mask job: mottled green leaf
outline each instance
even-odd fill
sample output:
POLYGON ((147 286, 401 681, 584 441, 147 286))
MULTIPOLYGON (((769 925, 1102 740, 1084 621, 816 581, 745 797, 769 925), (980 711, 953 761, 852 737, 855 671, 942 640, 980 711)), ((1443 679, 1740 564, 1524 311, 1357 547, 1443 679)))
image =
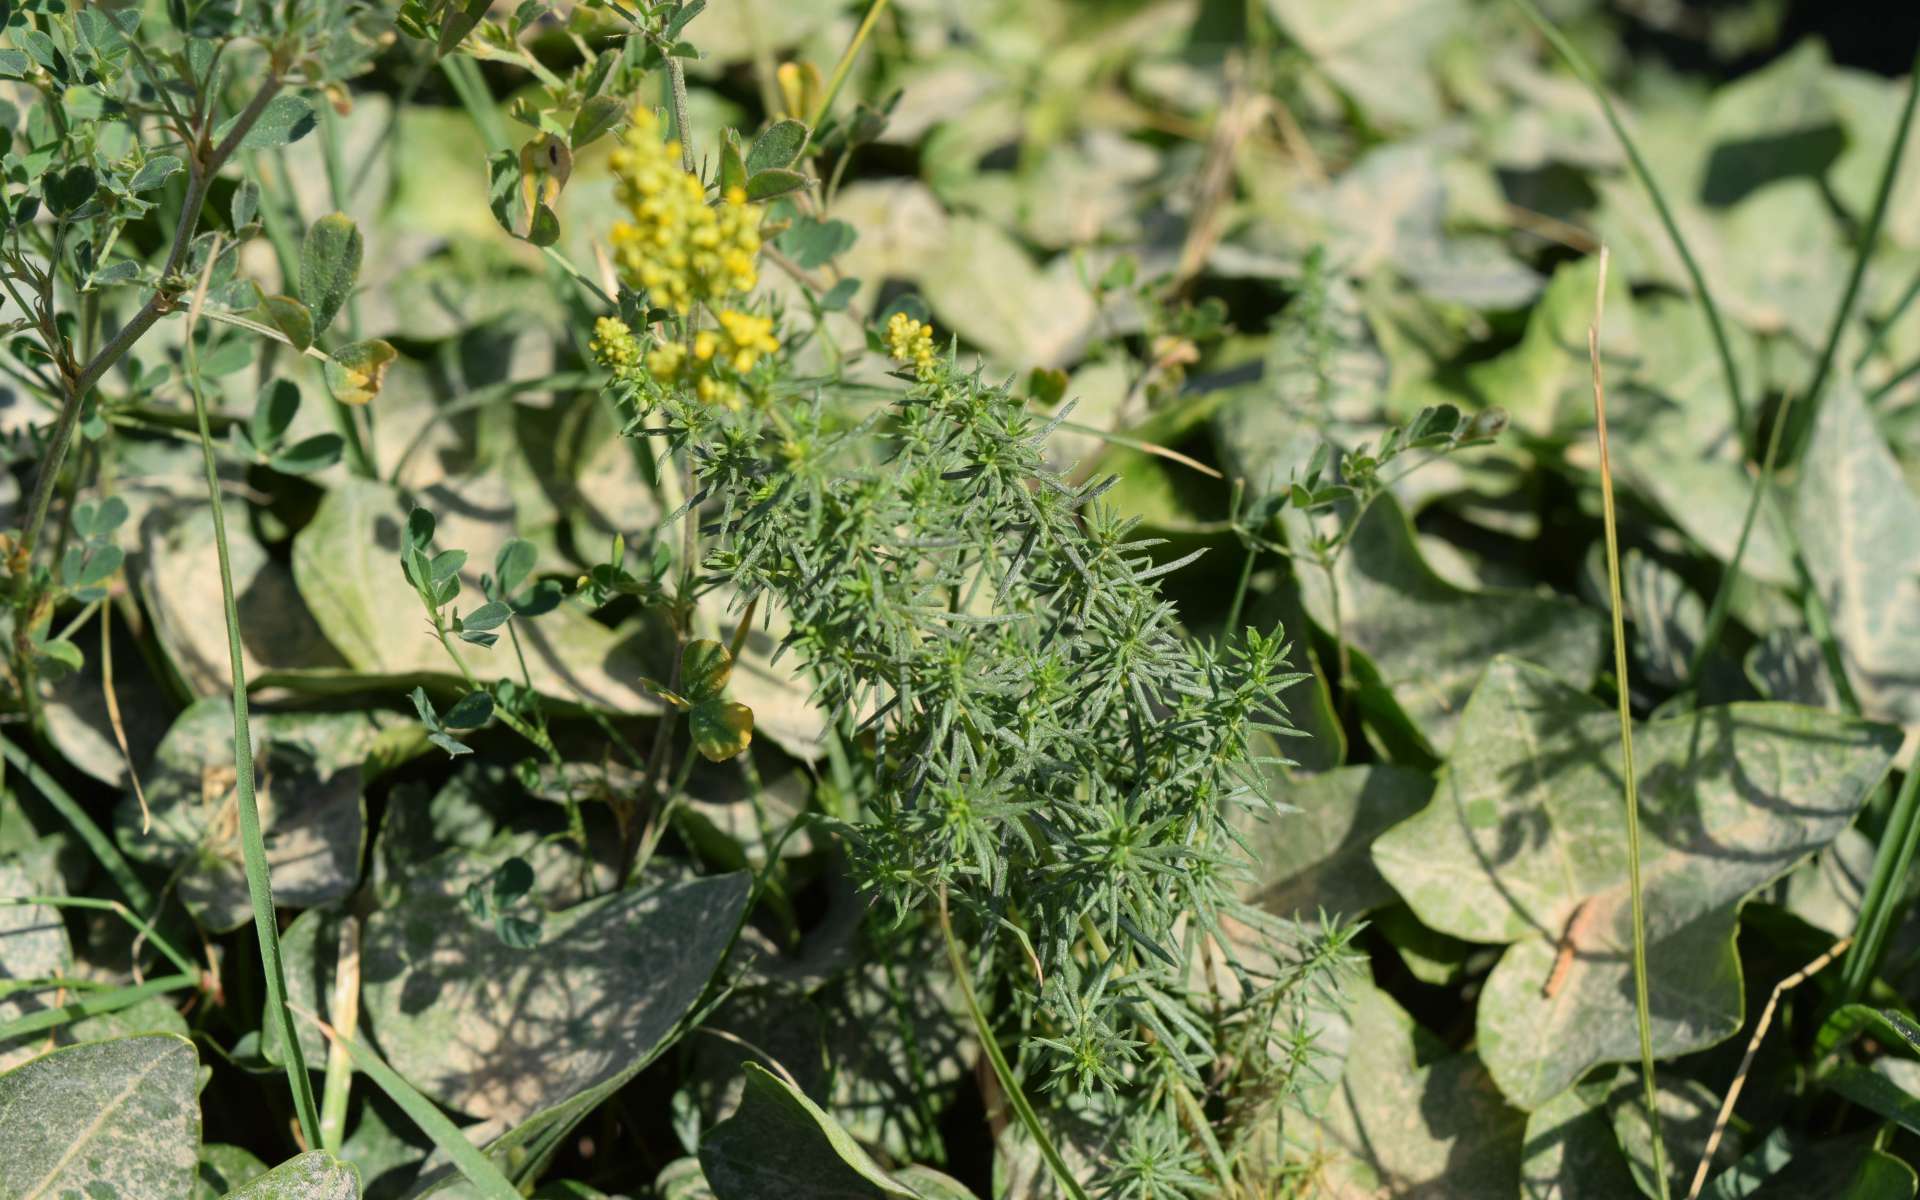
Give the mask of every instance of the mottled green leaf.
POLYGON ((263 295, 257 314, 265 324, 280 331, 295 350, 303 351, 312 345, 316 332, 314 314, 299 301, 284 295, 263 295))
MULTIPOLYGON (((1630 928, 1617 721, 1611 709, 1535 666, 1497 657, 1466 707, 1455 748, 1429 807, 1375 841, 1374 862, 1421 919, 1436 930, 1475 942, 1512 943, 1487 982, 1478 1004, 1478 1051, 1506 1095, 1522 1108, 1535 1109, 1600 1063, 1632 1060, 1638 1052, 1629 956, 1630 928)), ((1897 740, 1889 729, 1794 706, 1739 704, 1651 722, 1635 733, 1642 811, 1642 852, 1654 1049, 1663 1058, 1704 1048, 1738 1031, 1743 1014, 1739 964, 1732 939, 1741 902, 1843 830, 1888 768, 1897 740)))
POLYGON ((1261 865, 1244 898, 1281 917, 1310 917, 1321 908, 1332 914, 1359 916, 1396 898, 1376 869, 1368 852, 1374 837, 1421 809, 1434 789, 1431 778, 1423 772, 1383 764, 1340 768, 1296 781, 1276 795, 1301 812, 1272 815, 1246 809, 1235 821, 1261 865))
MULTIPOLYGON (((317 113, 311 102, 296 93, 284 92, 271 99, 240 142, 242 150, 271 149, 298 141, 312 131, 317 122, 317 113)), ((215 142, 223 141, 239 119, 237 115, 215 129, 215 142)))
MULTIPOLYGON (((72 965, 72 951, 66 926, 58 909, 45 906, 0 906, 0 989, 15 980, 40 979, 68 974, 72 965)), ((53 872, 27 859, 16 858, 0 862, 0 896, 18 897, 61 889, 49 887, 53 872)), ((0 990, 0 1025, 55 1006, 55 990, 38 988, 18 991, 0 990)), ((44 1051, 44 1032, 11 1042, 0 1042, 0 1069, 14 1066, 44 1051)))
POLYGON ((615 893, 546 915, 542 943, 531 950, 505 946, 490 926, 474 919, 463 900, 467 884, 488 877, 491 867, 452 858, 440 874, 412 874, 404 906, 376 913, 366 921, 362 952, 364 1014, 389 1062, 414 1085, 448 1106, 478 1117, 519 1124, 650 1060, 670 1041, 677 1024, 700 996, 733 936, 747 895, 747 879, 739 874, 615 893))
POLYGON ((228 1200, 358 1200, 361 1194, 359 1170, 350 1162, 344 1162, 323 1149, 302 1154, 275 1168, 229 1194, 228 1200))
POLYGON ((1288 1123, 1289 1150, 1311 1181, 1306 1193, 1336 1200, 1369 1200, 1382 1195, 1427 1196, 1447 1200, 1511 1195, 1520 1167, 1524 1116, 1508 1107, 1474 1054, 1451 1054, 1384 992, 1370 986, 1362 988, 1352 1011, 1352 1041, 1339 1084, 1322 1118, 1288 1123))
POLYGON ((1849 684, 1866 715, 1910 726, 1920 724, 1920 534, 1920 504, 1860 395, 1844 377, 1827 387, 1790 509, 1811 576, 1825 603, 1849 684))
POLYGON ((1375 698, 1396 704, 1434 748, 1442 752, 1453 743, 1461 711, 1484 667, 1496 652, 1535 662, 1577 684, 1591 680, 1602 653, 1605 618, 1601 612, 1567 599, 1516 591, 1467 591, 1441 578, 1424 560, 1406 517, 1392 496, 1381 496, 1361 519, 1337 567, 1341 621, 1334 621, 1333 595, 1322 572, 1307 565, 1298 569, 1304 604, 1316 624, 1329 635, 1341 627, 1354 648, 1364 684, 1363 701, 1375 698))
POLYGON ((743 1065, 747 1085, 738 1112, 708 1133, 700 1148, 700 1161, 716 1200, 760 1200, 774 1194, 794 1200, 915 1200, 916 1193, 891 1179, 835 1120, 790 1084, 750 1061, 743 1065))
POLYGON ((21 1200, 65 1200, 69 1197, 134 1200, 185 1200, 193 1185, 200 1131, 197 1054, 186 1037, 154 1035, 91 1043, 54 1051, 0 1075, 0 1195, 21 1200))
POLYGON ((1634 1180, 1615 1140, 1605 1104, 1612 1084, 1603 1080, 1570 1087, 1528 1115, 1525 1134, 1520 1193, 1521 1200, 1609 1200, 1633 1194, 1634 1180))
POLYGON ((1432 125, 1445 110, 1429 60, 1442 41, 1463 21, 1466 6, 1455 0, 1266 0, 1267 11, 1312 63, 1349 96, 1368 119, 1382 126, 1418 128, 1432 125))
POLYGON ((364 246, 362 235, 353 220, 342 213, 336 212, 320 218, 309 227, 302 245, 299 272, 299 294, 312 314, 313 333, 317 335, 328 328, 351 294, 360 270, 364 246))
MULTIPOLYGON (((259 807, 276 903, 294 908, 323 904, 348 894, 357 881, 365 833, 363 765, 395 721, 381 713, 255 713, 250 719, 259 807)), ((142 834, 142 815, 136 797, 125 795, 115 815, 116 834, 131 858, 167 867, 183 867, 178 886, 180 897, 203 925, 222 933, 249 922, 252 912, 237 826, 231 701, 217 696, 197 702, 178 717, 141 777, 152 816, 152 831, 142 834)))
POLYGON ((764 171, 790 167, 808 138, 808 127, 798 120, 786 119, 774 123, 757 137, 745 157, 745 167, 750 178, 764 171))

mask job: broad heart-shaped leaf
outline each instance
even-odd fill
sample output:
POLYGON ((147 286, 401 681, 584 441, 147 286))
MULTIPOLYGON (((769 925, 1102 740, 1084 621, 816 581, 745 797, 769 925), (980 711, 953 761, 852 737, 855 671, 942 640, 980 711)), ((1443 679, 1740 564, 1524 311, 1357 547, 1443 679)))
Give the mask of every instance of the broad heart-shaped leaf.
POLYGON ((892 1180, 831 1116, 822 1110, 796 1088, 750 1061, 743 1065, 747 1085, 736 1114, 716 1126, 702 1142, 699 1158, 716 1200, 758 1200, 776 1195, 791 1200, 918 1200, 918 1193, 892 1180))
MULTIPOLYGON (((1376 841, 1373 854, 1380 871, 1429 927, 1466 940, 1513 944, 1497 965, 1478 1003, 1479 1054, 1508 1098, 1524 1109, 1535 1109, 1596 1065, 1638 1057, 1630 960, 1630 916, 1617 722, 1612 709, 1532 665, 1497 657, 1469 702, 1432 804, 1376 841), (1555 970, 1563 935, 1571 958, 1555 970)), ((1642 854, 1654 1048, 1663 1058, 1704 1048, 1737 1031, 1742 1015, 1740 968, 1733 941, 1739 906, 1747 896, 1838 835, 1888 768, 1898 739, 1890 729, 1791 705, 1739 704, 1643 724, 1634 735, 1640 778, 1642 854)))
MULTIPOLYGON (((1397 704, 1433 748, 1443 753, 1453 743, 1455 723, 1485 664, 1498 651, 1536 662, 1578 685, 1591 681, 1602 652, 1605 614, 1570 600, 1514 591, 1467 591, 1441 578, 1422 558, 1411 527, 1393 496, 1381 495, 1362 518, 1336 568, 1343 629, 1356 654, 1364 702, 1397 704)), ((1305 607, 1317 625, 1331 636, 1335 628, 1333 598, 1324 573, 1308 565, 1297 568, 1305 607)))
POLYGON ((309 1151, 286 1162, 228 1194, 227 1200, 360 1200, 360 1171, 351 1163, 342 1161, 324 1150, 309 1151))
POLYGON ((151 1035, 84 1044, 51 1052, 0 1076, 0 1195, 12 1200, 64 1200, 68 1197, 121 1197, 145 1200, 185 1200, 192 1188, 200 1136, 197 1055, 190 1040, 172 1035, 151 1035))
MULTIPOLYGON (((255 713, 250 717, 258 800, 275 901, 289 907, 308 907, 345 897, 357 882, 365 832, 363 762, 384 752, 383 739, 397 732, 400 722, 381 713, 255 713)), ((252 914, 237 825, 231 706, 226 698, 209 698, 193 704, 175 721, 143 775, 153 829, 144 835, 137 797, 127 793, 115 814, 116 834, 131 858, 169 867, 185 864, 178 884, 181 898, 203 926, 221 933, 244 925, 252 914)))
POLYGON ((474 919, 463 899, 465 886, 480 876, 455 855, 438 876, 415 874, 404 906, 376 913, 366 921, 362 952, 364 1014, 387 1061, 415 1086, 453 1109, 506 1124, 522 1123, 651 1060, 704 990, 734 936, 746 901, 749 879, 742 873, 616 893, 546 915, 541 944, 525 951, 504 945, 491 926, 474 919))
POLYGON ((317 335, 327 329, 350 295, 360 269, 364 246, 362 237, 353 220, 344 214, 336 212, 322 217, 309 228, 302 245, 299 272, 299 297, 312 313, 312 334, 317 335))
POLYGON ((1298 814, 1269 815, 1244 808, 1234 820, 1253 849, 1260 867, 1244 898, 1277 915, 1310 917, 1318 910, 1356 917, 1396 897, 1374 867, 1368 850, 1376 836, 1421 809, 1434 789, 1431 778, 1423 772, 1382 764, 1339 768, 1282 786, 1275 797, 1301 810, 1298 814))
POLYGON ((1861 397, 1847 378, 1837 378, 1827 389, 1806 454, 1791 513, 1814 582, 1827 607, 1848 680, 1866 715, 1910 726, 1920 724, 1920 505, 1861 397))
POLYGON ((1352 1041, 1340 1080, 1322 1118, 1290 1122, 1286 1132, 1289 1156, 1306 1164, 1312 1183, 1305 1194, 1343 1200, 1371 1200, 1382 1195, 1466 1200, 1511 1196, 1520 1165, 1523 1116, 1507 1106, 1472 1053, 1451 1054, 1382 990, 1362 985, 1352 1012, 1352 1041))

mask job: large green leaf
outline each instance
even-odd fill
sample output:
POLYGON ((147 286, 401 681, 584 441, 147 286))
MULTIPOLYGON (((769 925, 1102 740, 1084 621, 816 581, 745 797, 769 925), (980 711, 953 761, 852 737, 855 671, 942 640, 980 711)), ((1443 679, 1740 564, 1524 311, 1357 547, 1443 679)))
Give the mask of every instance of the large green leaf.
POLYGON ((1521 1165, 1521 1200, 1611 1200, 1632 1194, 1633 1178, 1616 1143, 1605 1105, 1612 1081, 1602 1080, 1580 1084, 1563 1092, 1528 1114, 1524 1144, 1525 1156, 1521 1165))
POLYGON ((1497 653, 1508 653, 1537 662, 1576 684, 1592 679, 1603 647, 1604 614, 1571 600, 1517 591, 1467 591, 1441 578, 1422 558, 1411 527, 1393 497, 1382 495, 1360 521, 1336 568, 1341 622, 1334 621, 1334 595, 1323 572, 1303 565, 1299 575, 1306 609, 1320 629, 1331 635, 1338 626, 1371 670, 1372 678, 1361 676, 1371 692, 1401 708, 1433 747, 1442 751, 1452 743, 1463 706, 1487 662, 1497 653))
MULTIPOLYGON (((1637 1057, 1630 955, 1629 900, 1616 716, 1610 708, 1536 667, 1503 657, 1496 659, 1470 700, 1432 805, 1375 841, 1374 858, 1382 873, 1428 926, 1479 943, 1510 943, 1479 998, 1477 1026, 1480 1053, 1506 1095, 1522 1108, 1535 1109, 1598 1064, 1637 1057), (1555 963, 1564 935, 1571 957, 1555 963)), ((1791 705, 1740 704, 1647 723, 1634 736, 1641 773, 1642 853, 1654 1049, 1663 1058, 1703 1048, 1737 1031, 1742 1017, 1741 969, 1732 939, 1742 901, 1844 830, 1889 766, 1897 741, 1892 730, 1791 705)))
MULTIPOLYGON (((249 719, 265 848, 276 904, 307 908, 344 897, 356 884, 365 836, 365 763, 383 757, 395 734, 405 735, 396 719, 381 713, 256 713, 249 719)), ((138 798, 125 794, 114 816, 118 839, 131 858, 172 868, 185 865, 178 882, 180 896, 203 926, 222 933, 249 922, 252 913, 237 826, 231 701, 210 697, 191 706, 174 722, 142 778, 153 827, 144 834, 138 798)))
POLYGON ((1920 572, 1920 505, 1858 392, 1845 379, 1836 379, 1826 392, 1793 497, 1792 515, 1812 578, 1828 610, 1849 682, 1865 714, 1911 726, 1920 723, 1920 572))
POLYGON ((11 1200, 185 1200, 193 1186, 199 1141, 198 1058, 186 1037, 153 1035, 98 1042, 57 1050, 0 1075, 0 1194, 11 1200))
POLYGON ((1396 898, 1374 867, 1368 850, 1376 836, 1421 809, 1434 787, 1426 773, 1384 764, 1341 768, 1297 781, 1277 792, 1276 798, 1302 811, 1273 817, 1247 809, 1235 820, 1260 865, 1245 898, 1282 917, 1310 917, 1318 910, 1355 917, 1396 898))
POLYGON ((793 1086, 751 1062, 745 1063, 746 1089, 737 1113, 710 1131, 700 1148, 700 1161, 711 1189, 718 1200, 757 1200, 776 1195, 792 1200, 915 1200, 917 1193, 891 1179, 836 1121, 793 1086))
POLYGON ((1323 1118, 1287 1130, 1291 1154, 1306 1164, 1312 1184, 1305 1193, 1337 1200, 1368 1200, 1383 1195, 1462 1200, 1511 1195, 1520 1168, 1523 1116, 1507 1106, 1473 1054, 1451 1054, 1383 991, 1365 986, 1353 1009, 1352 1043, 1339 1084, 1323 1118))
MULTIPOLYGON (((53 990, 44 988, 8 991, 13 981, 68 975, 72 960, 72 950, 66 926, 58 910, 45 906, 0 906, 0 1025, 52 1006, 53 990)), ((40 864, 21 858, 0 861, 0 896, 21 897, 49 890, 52 873, 40 864)), ((16 1065, 42 1052, 46 1035, 42 1033, 11 1042, 0 1042, 0 1070, 16 1065)))
POLYGON ((526 950, 510 946, 466 908, 465 887, 486 872, 461 872, 457 856, 437 881, 426 873, 414 874, 406 903, 367 918, 362 946, 363 1014, 388 1062, 414 1085, 450 1108, 506 1124, 521 1124, 643 1064, 659 1053, 706 987, 737 929, 749 885, 742 873, 613 894, 545 915, 539 944, 526 950))
MULTIPOLYGON (((425 613, 399 568, 400 539, 408 509, 399 492, 377 483, 353 480, 332 487, 311 522, 294 538, 293 573, 301 594, 327 638, 356 672, 378 676, 430 675, 457 678, 456 669, 427 626, 425 613)), ((636 683, 652 669, 636 640, 602 626, 574 605, 565 604, 536 619, 517 621, 515 627, 534 688, 556 699, 630 714, 658 712, 661 704, 636 683)), ((463 575, 465 597, 478 596, 478 573, 490 568, 499 547, 514 533, 510 518, 503 524, 492 511, 478 511, 451 493, 437 493, 423 501, 437 513, 445 547, 469 551, 471 571, 463 575)), ((492 651, 466 650, 477 673, 489 678, 518 674, 512 646, 505 637, 492 651)))
MULTIPOLYGON (((230 656, 224 622, 218 619, 222 604, 218 556, 209 506, 189 499, 165 506, 140 524, 141 552, 137 565, 139 583, 157 635, 171 665, 193 695, 226 695, 231 686, 230 656)), ((347 665, 322 634, 285 565, 272 557, 254 537, 247 521, 229 520, 227 534, 236 601, 242 632, 243 665, 251 685, 269 673, 339 670, 347 665)), ((123 697, 122 709, 135 706, 123 697)))
POLYGON ((359 1172, 352 1163, 342 1161, 326 1151, 318 1150, 305 1153, 271 1170, 228 1194, 228 1200, 358 1200, 361 1194, 359 1172))
POLYGON ((956 331, 995 360, 1011 367, 1061 366, 1071 362, 1093 329, 1096 306, 1065 256, 1043 268, 1035 264, 1023 248, 995 226, 972 218, 956 218, 948 224, 945 244, 921 276, 922 289, 935 317, 936 344, 943 350, 947 333, 956 331))
POLYGON ((1440 44, 1463 25, 1467 7, 1455 0, 1268 0, 1266 8, 1294 42, 1376 125, 1418 128, 1431 125, 1444 110, 1429 61, 1440 44))

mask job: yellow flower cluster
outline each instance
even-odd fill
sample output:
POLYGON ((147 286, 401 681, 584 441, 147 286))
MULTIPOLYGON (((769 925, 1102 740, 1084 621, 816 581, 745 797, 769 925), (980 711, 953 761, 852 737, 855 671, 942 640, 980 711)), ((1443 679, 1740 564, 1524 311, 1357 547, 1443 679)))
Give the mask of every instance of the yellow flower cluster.
POLYGON ((885 336, 888 351, 895 360, 912 365, 917 375, 924 380, 934 371, 936 358, 931 327, 901 312, 895 312, 889 321, 885 336))
POLYGON ((684 315, 699 301, 714 305, 730 295, 751 290, 757 280, 756 258, 761 247, 759 207, 748 203, 744 190, 732 187, 719 205, 707 205, 704 187, 696 177, 681 168, 679 142, 662 140, 658 117, 646 106, 635 106, 629 128, 609 159, 618 180, 619 197, 632 219, 615 224, 610 234, 615 264, 627 285, 646 291, 653 302, 684 315))
POLYGON ((631 376, 641 361, 642 353, 639 342, 629 327, 617 317, 600 317, 595 324, 595 336, 589 343, 589 349, 598 363, 618 378, 631 376))

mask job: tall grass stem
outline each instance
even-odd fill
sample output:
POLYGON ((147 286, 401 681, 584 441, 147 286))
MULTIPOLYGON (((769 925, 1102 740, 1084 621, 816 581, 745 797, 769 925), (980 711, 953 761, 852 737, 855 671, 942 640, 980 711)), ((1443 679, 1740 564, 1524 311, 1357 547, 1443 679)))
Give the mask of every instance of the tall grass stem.
POLYGON ((1593 321, 1588 330, 1611 607, 1618 714, 1626 808, 1627 851, 1631 910, 1633 969, 1636 1014, 1645 1099, 1651 1137, 1653 1168, 1659 1200, 1667 1200, 1668 1190, 1664 1148, 1659 1115, 1651 1027, 1638 813, 1637 774, 1634 756, 1618 538, 1599 342, 1609 255, 1604 245, 1600 251, 1593 321))
POLYGON ((1597 99, 1605 118, 1627 155, 1632 169, 1648 193, 1659 218, 1688 275, 1708 323, 1726 381, 1734 431, 1743 446, 1747 445, 1747 415, 1738 372, 1721 316, 1699 266, 1677 224, 1656 179, 1620 117, 1603 83, 1582 55, 1544 15, 1533 0, 1513 1, 1597 99))

